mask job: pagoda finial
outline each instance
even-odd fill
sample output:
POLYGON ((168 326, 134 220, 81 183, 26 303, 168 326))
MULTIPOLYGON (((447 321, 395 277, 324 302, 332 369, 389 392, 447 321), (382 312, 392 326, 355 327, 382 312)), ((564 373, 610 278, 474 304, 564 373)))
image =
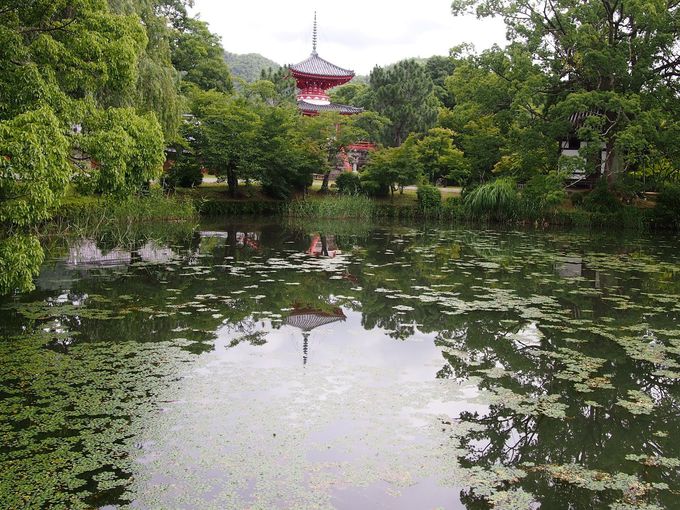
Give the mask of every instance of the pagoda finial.
POLYGON ((316 47, 317 49, 317 14, 315 10, 314 12, 313 35, 313 50, 312 54, 315 55, 317 54, 316 47))

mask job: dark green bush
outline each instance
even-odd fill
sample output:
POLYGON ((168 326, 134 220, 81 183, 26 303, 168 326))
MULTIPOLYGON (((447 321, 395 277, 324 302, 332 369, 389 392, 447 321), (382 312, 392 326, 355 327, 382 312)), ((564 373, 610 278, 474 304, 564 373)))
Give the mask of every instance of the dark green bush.
POLYGON ((427 213, 437 212, 441 209, 442 203, 440 191, 437 187, 430 185, 423 185, 417 187, 417 196, 418 206, 421 211, 427 213))
POLYGON ((680 184, 667 184, 661 190, 658 196, 653 215, 654 219, 654 223, 658 226, 669 228, 680 229, 680 184))
POLYGON ((162 182, 165 189, 173 189, 177 187, 189 188, 198 186, 202 183, 203 177, 201 166, 197 159, 191 155, 183 155, 176 159, 163 177, 162 182))
POLYGON ((566 193, 564 189, 564 178, 559 173, 552 173, 548 174, 537 174, 530 178, 521 193, 523 214, 527 219, 536 219, 545 217, 545 215, 553 211, 563 202, 566 197, 566 193))
POLYGON ((591 192, 586 195, 583 200, 583 208, 591 212, 606 213, 614 213, 620 211, 623 205, 614 192, 609 189, 605 179, 600 179, 591 192))
POLYGON ((372 197, 385 197, 389 196, 390 192, 390 188, 388 184, 371 179, 361 179, 362 190, 368 195, 372 197))
POLYGON ((571 202, 574 207, 582 207, 585 196, 585 193, 581 192, 574 192, 569 195, 571 202))
POLYGON ((460 197, 451 197, 443 201, 442 208, 442 218, 450 220, 460 220, 464 218, 464 213, 462 205, 462 201, 460 197))
POLYGON ((343 172, 336 178, 335 182, 337 189, 338 193, 346 195, 356 195, 361 193, 362 191, 361 181, 358 174, 349 172, 343 172))

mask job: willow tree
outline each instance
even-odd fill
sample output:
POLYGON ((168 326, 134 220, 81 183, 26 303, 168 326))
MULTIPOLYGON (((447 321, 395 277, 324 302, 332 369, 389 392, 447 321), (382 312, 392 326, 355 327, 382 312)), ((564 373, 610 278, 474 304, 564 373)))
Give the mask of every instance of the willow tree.
MULTIPOLYGON (((42 252, 35 236, 31 234, 38 223, 50 217, 73 173, 77 171, 76 161, 82 158, 81 149, 88 149, 87 141, 97 137, 108 140, 107 151, 112 155, 122 152, 128 163, 137 157, 144 157, 149 165, 140 169, 126 166, 123 182, 132 186, 160 170, 163 141, 156 115, 141 116, 134 110, 109 107, 134 102, 139 74, 139 60, 148 42, 145 28, 136 14, 112 14, 106 2, 99 0, 38 0, 31 2, 6 2, 0 9, 0 270, 0 292, 28 289, 42 259, 42 252)), ((107 159, 102 153, 99 167, 104 173, 113 168, 113 158, 107 159)), ((117 191, 110 188, 101 191, 117 191)))
POLYGON ((552 113, 566 121, 574 113, 584 113, 588 118, 580 127, 579 135, 598 151, 601 145, 606 149, 605 174, 610 183, 621 172, 649 162, 650 158, 678 160, 679 151, 666 134, 678 131, 678 100, 680 69, 680 4, 674 0, 643 0, 631 3, 618 0, 588 0, 581 2, 566 0, 455 0, 451 6, 455 15, 473 12, 479 17, 500 16, 504 18, 511 41, 523 46, 547 77, 545 115, 552 113))

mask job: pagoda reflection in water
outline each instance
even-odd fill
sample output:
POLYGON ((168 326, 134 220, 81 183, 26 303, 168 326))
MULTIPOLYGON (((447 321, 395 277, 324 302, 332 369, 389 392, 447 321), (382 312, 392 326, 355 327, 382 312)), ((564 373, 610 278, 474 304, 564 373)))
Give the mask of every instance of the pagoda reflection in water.
POLYGON ((340 307, 330 310, 325 310, 295 306, 293 310, 283 321, 284 324, 295 327, 301 330, 303 334, 303 366, 307 364, 308 354, 308 344, 311 331, 319 327, 332 323, 346 320, 346 316, 340 307))
POLYGON ((317 257, 323 256, 332 258, 342 253, 342 251, 338 248, 335 236, 331 235, 317 234, 312 234, 309 249, 305 252, 308 254, 317 257))

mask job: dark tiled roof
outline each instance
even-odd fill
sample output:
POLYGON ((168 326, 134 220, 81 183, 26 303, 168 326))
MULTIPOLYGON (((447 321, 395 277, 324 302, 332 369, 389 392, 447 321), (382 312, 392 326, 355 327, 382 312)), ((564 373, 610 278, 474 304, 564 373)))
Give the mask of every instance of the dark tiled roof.
POLYGON ((585 121, 588 117, 594 116, 598 116, 602 115, 602 112, 598 110, 592 110, 586 111, 576 112, 571 115, 569 119, 570 122, 574 128, 578 129, 582 127, 585 121))
POLYGON ((355 107, 347 105, 336 104, 332 103, 323 105, 319 105, 310 103, 301 100, 297 102, 298 108, 304 111, 317 113, 329 111, 335 111, 344 114, 355 114, 363 112, 363 108, 355 107))
POLYGON ((341 77, 354 76, 354 71, 341 68, 321 58, 314 52, 309 58, 297 64, 289 66, 292 71, 310 75, 315 75, 337 77, 341 77))

